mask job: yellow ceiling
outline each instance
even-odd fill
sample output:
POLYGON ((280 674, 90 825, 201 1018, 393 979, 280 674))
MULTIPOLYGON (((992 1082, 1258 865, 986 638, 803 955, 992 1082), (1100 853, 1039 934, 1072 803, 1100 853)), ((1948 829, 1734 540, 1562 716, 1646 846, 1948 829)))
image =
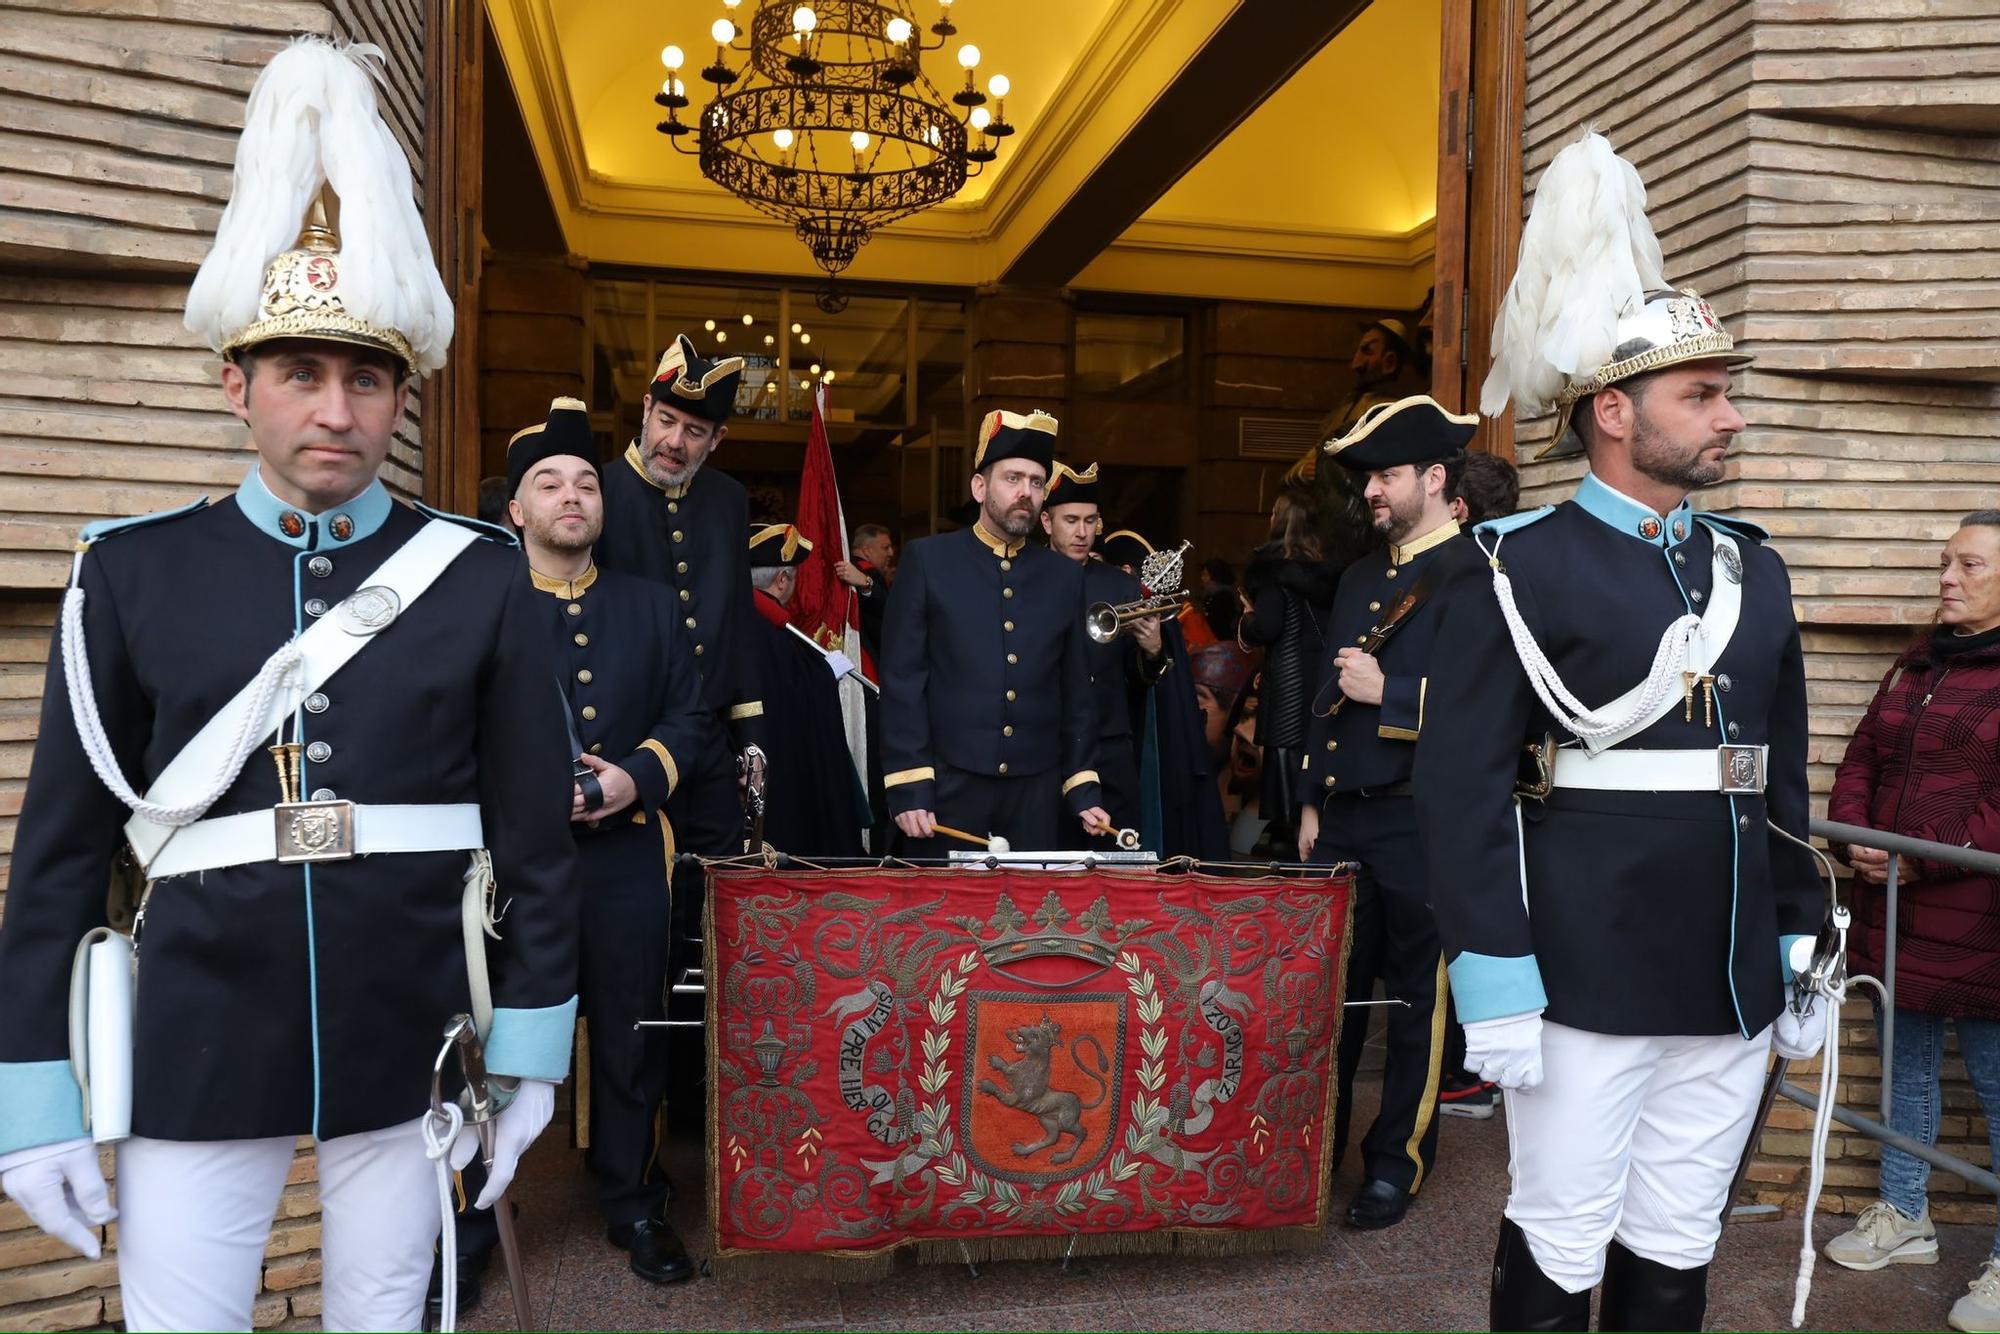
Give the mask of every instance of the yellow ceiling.
MULTIPOLYGON (((1089 288, 1347 304, 1414 305, 1428 279, 1436 142, 1440 0, 1378 0, 1174 187, 1076 280, 1089 288)), ((698 108, 709 88, 693 74, 715 54, 706 28, 724 12, 720 0, 683 0, 644 10, 624 0, 487 0, 493 27, 570 250, 596 262, 812 277, 817 271, 788 226, 762 216, 709 182, 654 129, 662 45, 680 44, 698 108)), ((849 270, 856 279, 967 285, 995 281, 1235 8, 1234 0, 959 0, 951 13, 961 32, 924 62, 933 82, 949 93, 957 84, 956 48, 969 40, 981 49, 980 84, 997 71, 1011 78, 1006 117, 1020 130, 955 200, 882 230, 849 270)), ((938 11, 926 0, 912 10, 926 24, 938 11)), ((758 0, 735 11, 743 26, 758 0)))

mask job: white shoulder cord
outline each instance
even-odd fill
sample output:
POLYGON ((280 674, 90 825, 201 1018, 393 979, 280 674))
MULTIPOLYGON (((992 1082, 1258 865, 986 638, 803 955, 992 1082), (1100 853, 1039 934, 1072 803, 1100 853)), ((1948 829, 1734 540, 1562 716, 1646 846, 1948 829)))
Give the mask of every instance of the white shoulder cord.
POLYGON ((1662 636, 1644 688, 1625 716, 1607 720, 1595 714, 1567 688, 1520 615, 1509 578, 1497 555, 1505 535, 1496 535, 1493 549, 1486 551, 1493 574, 1494 591, 1520 662, 1541 703, 1562 726, 1584 742, 1625 733, 1652 715, 1666 699, 1680 691, 1693 640, 1702 630, 1702 620, 1691 612, 1672 622, 1662 636))
POLYGON ((149 802, 134 790, 122 773, 101 721, 93 692, 83 624, 84 592, 81 586, 82 549, 78 549, 62 612, 61 645, 69 700, 85 754, 101 782, 136 815, 166 827, 179 828, 198 820, 233 783, 262 737, 251 730, 266 716, 273 694, 298 671, 303 661, 295 638, 280 646, 261 666, 253 682, 249 709, 244 710, 226 762, 207 791, 185 805, 167 806, 149 802))

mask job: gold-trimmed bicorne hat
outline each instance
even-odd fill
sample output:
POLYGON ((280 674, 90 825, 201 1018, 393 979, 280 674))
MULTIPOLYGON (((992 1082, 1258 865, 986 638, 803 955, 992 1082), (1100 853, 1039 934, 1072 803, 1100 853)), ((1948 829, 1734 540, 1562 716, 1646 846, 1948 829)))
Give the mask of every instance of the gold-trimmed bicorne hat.
POLYGON ((1496 417, 1511 399, 1522 417, 1556 411, 1555 434, 1536 458, 1564 457, 1582 452, 1584 443, 1571 426, 1571 414, 1579 400, 1620 382, 1676 365, 1704 360, 1740 366, 1753 358, 1738 351, 1710 305, 1692 290, 1673 290, 1663 276, 1660 244, 1645 214, 1646 190, 1635 169, 1593 130, 1558 153, 1543 174, 1521 241, 1517 267, 1493 329, 1494 363, 1481 392, 1483 414, 1496 417))
POLYGON ((229 359, 262 343, 289 337, 386 350, 415 375, 442 367, 452 337, 454 314, 416 204, 409 161, 378 110, 381 48, 300 36, 272 59, 251 89, 237 151, 231 199, 188 295, 185 324, 229 359))
POLYGON ((700 355, 688 335, 680 334, 662 356, 649 391, 656 401, 663 400, 687 412, 717 425, 725 424, 733 413, 746 362, 741 355, 711 360, 700 355))

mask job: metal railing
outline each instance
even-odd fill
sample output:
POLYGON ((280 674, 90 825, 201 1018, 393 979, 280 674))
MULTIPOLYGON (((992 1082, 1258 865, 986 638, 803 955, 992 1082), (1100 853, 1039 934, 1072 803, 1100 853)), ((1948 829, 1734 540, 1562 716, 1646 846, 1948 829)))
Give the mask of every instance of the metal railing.
MULTIPOLYGON (((1880 1025, 1880 1121, 1837 1106, 1830 1113, 1842 1125, 1884 1145, 1903 1151, 1990 1193, 2000 1196, 2000 1175, 1890 1129, 1886 1123, 1891 1119, 1895 1024, 1897 932, 1901 861, 1903 857, 1960 867, 1981 874, 2000 877, 2000 854, 1933 842, 1837 822, 1813 820, 1809 828, 1813 836, 1828 842, 1881 850, 1891 854, 1883 887, 1885 929, 1881 977, 1883 1021, 1880 1025)), ((1776 1091, 1809 1110, 1818 1110, 1819 1095, 1781 1078, 1776 1091)), ((1829 1015, 1828 1041, 1836 1040, 1839 1015, 1829 1015)))

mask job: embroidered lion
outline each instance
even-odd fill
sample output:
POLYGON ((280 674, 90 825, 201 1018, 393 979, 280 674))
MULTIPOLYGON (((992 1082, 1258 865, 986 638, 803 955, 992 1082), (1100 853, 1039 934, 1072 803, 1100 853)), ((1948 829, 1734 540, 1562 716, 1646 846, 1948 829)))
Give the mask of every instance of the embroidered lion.
POLYGON ((1039 1024, 1009 1029, 1007 1035, 1020 1059, 1009 1061, 996 1054, 989 1057, 989 1065, 1007 1081, 1005 1090, 991 1079, 981 1079, 979 1089, 1005 1106, 1033 1115, 1041 1125, 1044 1137, 1037 1142, 1013 1144, 1013 1153, 1021 1158, 1058 1145, 1063 1135, 1073 1136, 1073 1143, 1050 1156, 1052 1165, 1070 1162, 1082 1148, 1086 1137, 1080 1112, 1101 1106, 1108 1093, 1109 1062, 1096 1036, 1087 1033, 1066 1044, 1075 1069, 1098 1085, 1096 1097, 1086 1103, 1075 1093, 1050 1087, 1054 1053, 1065 1049, 1059 1024, 1045 1013, 1039 1024), (1094 1050, 1097 1069, 1093 1070, 1082 1061, 1077 1049, 1088 1043, 1094 1050))

